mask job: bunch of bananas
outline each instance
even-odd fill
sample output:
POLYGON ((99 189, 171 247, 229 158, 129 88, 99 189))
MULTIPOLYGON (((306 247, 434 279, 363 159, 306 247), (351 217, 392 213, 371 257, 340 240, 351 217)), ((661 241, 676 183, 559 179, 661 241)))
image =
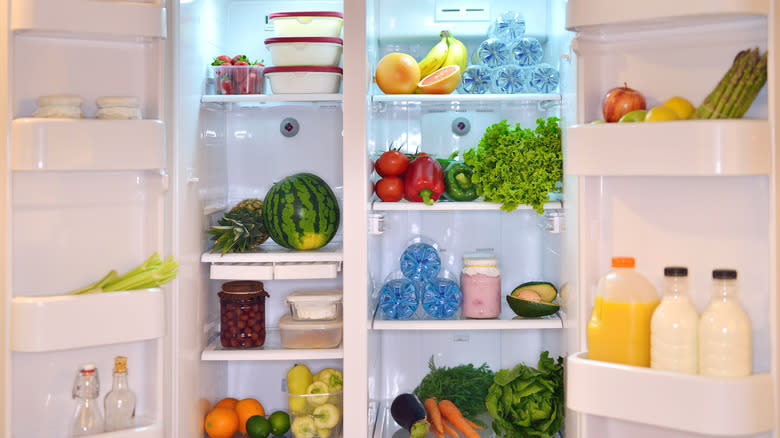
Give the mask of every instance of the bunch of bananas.
POLYGON ((443 67, 451 65, 458 65, 460 69, 460 73, 464 71, 467 65, 468 57, 467 50, 464 44, 451 35, 449 31, 445 30, 440 33, 441 39, 418 64, 421 72, 421 78, 424 78, 435 71, 443 67))

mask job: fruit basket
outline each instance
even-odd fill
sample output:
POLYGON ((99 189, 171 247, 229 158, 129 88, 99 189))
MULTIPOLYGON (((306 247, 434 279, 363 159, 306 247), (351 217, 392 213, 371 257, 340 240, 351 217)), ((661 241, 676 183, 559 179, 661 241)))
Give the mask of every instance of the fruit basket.
MULTIPOLYGON (((295 394, 287 393, 290 411, 291 424, 290 431, 294 438, 335 438, 340 436, 342 427, 343 415, 343 404, 342 391, 336 392, 318 392, 307 394, 295 394)), ((314 385, 321 384, 323 391, 327 391, 328 386, 322 382, 314 382, 314 385)))
POLYGON ((225 95, 254 94, 263 94, 264 88, 264 67, 261 65, 220 65, 209 67, 209 75, 215 86, 216 90, 216 94, 225 95))

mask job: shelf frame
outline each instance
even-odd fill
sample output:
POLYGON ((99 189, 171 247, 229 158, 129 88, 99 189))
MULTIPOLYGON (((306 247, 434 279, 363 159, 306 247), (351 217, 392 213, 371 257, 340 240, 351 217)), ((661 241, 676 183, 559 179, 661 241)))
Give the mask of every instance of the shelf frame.
POLYGON ((343 359, 344 355, 343 345, 330 349, 289 349, 282 347, 278 328, 267 328, 266 333, 266 341, 263 347, 239 349, 222 348, 218 332, 204 349, 201 354, 201 361, 287 361, 310 360, 343 359))

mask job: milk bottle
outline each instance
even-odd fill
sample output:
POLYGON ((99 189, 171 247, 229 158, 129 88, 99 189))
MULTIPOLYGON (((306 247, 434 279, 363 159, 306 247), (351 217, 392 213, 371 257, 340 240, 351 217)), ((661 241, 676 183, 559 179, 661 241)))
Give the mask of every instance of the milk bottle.
POLYGON ((690 374, 698 374, 698 336, 699 316, 688 292, 687 267, 665 267, 664 272, 664 281, 662 289, 663 296, 659 305, 655 310, 651 319, 651 368, 690 374))

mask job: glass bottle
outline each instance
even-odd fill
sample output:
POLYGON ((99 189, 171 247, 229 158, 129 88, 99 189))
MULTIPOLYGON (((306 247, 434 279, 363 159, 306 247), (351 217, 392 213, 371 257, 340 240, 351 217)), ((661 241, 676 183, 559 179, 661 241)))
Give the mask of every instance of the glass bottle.
POLYGON ((113 376, 113 385, 111 391, 106 395, 104 400, 106 420, 105 428, 106 432, 130 428, 133 427, 133 421, 135 416, 136 394, 128 387, 127 365, 127 358, 122 356, 115 357, 113 376))
POLYGON ((699 373, 706 376, 733 377, 752 375, 752 330, 750 320, 740 303, 736 285, 737 271, 726 269, 715 269, 712 274, 713 280, 711 301, 701 316, 699 326, 699 373))
POLYGON ((75 378, 72 396, 77 402, 73 415, 72 436, 74 437, 91 435, 104 432, 104 420, 97 399, 99 395, 99 381, 98 372, 95 365, 91 363, 87 363, 80 366, 75 378))
POLYGON ((688 292, 688 271, 686 267, 666 267, 664 270, 663 295, 660 303, 653 313, 651 320, 651 368, 662 370, 694 374, 698 374, 698 334, 699 316, 688 292))

